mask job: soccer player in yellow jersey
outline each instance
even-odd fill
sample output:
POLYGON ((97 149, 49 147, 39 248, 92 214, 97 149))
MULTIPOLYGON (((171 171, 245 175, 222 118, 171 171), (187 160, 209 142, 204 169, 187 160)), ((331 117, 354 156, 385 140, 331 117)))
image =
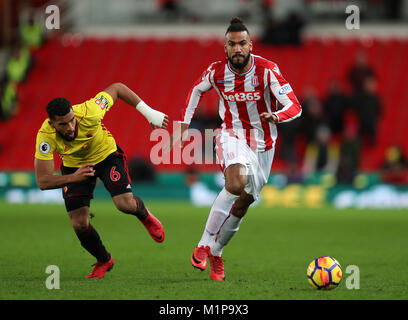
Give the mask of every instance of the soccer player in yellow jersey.
POLYGON ((41 190, 62 188, 65 205, 75 232, 82 246, 98 260, 88 278, 103 278, 106 272, 112 268, 114 263, 112 256, 105 248, 97 232, 89 222, 89 209, 97 177, 102 181, 109 192, 117 209, 125 213, 137 216, 144 225, 153 239, 158 242, 163 242, 165 235, 164 230, 159 220, 153 216, 145 206, 142 200, 132 194, 131 183, 124 153, 117 145, 114 138, 102 123, 104 116, 112 107, 117 98, 134 107, 145 116, 153 128, 158 127, 166 129, 168 125, 168 116, 163 113, 151 108, 135 93, 122 83, 114 83, 91 99, 81 104, 73 105, 65 98, 56 98, 50 101, 46 107, 48 118, 43 123, 37 135, 35 158, 35 171, 37 184, 41 190), (54 175, 54 166, 53 153, 58 153, 62 157, 61 175, 54 175))

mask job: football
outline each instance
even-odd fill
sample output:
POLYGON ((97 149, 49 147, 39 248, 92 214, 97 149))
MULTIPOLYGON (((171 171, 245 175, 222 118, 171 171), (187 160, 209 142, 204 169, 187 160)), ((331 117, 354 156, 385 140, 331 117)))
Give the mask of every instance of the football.
POLYGON ((333 289, 337 287, 341 281, 342 277, 342 269, 338 261, 331 257, 327 256, 323 256, 315 259, 310 263, 307 269, 307 275, 308 281, 313 288, 320 290, 329 290, 333 289))

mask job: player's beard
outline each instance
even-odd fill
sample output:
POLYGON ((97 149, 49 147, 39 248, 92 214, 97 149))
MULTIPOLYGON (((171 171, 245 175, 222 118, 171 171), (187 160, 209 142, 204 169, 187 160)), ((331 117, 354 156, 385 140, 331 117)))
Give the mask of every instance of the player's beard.
POLYGON ((231 57, 228 56, 228 59, 233 68, 237 70, 241 70, 244 69, 249 62, 250 58, 250 52, 245 56, 241 54, 236 54, 231 57), (244 59, 241 63, 239 62, 234 62, 233 59, 236 56, 240 56, 244 58, 244 59))
POLYGON ((61 137, 65 140, 67 141, 71 141, 75 140, 75 139, 77 136, 78 130, 77 125, 79 124, 76 124, 75 131, 74 130, 74 135, 71 137, 63 134, 57 130, 56 130, 61 137))

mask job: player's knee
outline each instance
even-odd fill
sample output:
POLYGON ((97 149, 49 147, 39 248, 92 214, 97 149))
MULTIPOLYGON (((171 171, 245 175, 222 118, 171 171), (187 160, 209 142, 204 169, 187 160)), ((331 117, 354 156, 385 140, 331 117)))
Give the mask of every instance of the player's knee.
POLYGON ((236 195, 241 195, 242 191, 243 192, 247 182, 247 178, 245 174, 242 174, 242 170, 246 169, 241 165, 236 164, 238 165, 233 165, 227 168, 226 172, 225 173, 225 189, 229 192, 236 195))
POLYGON ((120 201, 115 201, 115 205, 119 211, 123 212, 124 213, 130 214, 134 213, 137 209, 137 204, 134 198, 132 197, 126 197, 119 200, 120 201))
POLYGON ((79 233, 84 232, 88 229, 89 225, 89 221, 88 214, 89 209, 86 207, 82 208, 80 208, 69 212, 69 215, 72 227, 74 228, 75 232, 79 233))
POLYGON ((76 233, 82 233, 87 231, 89 226, 89 221, 87 217, 76 217, 75 219, 71 218, 71 222, 72 226, 76 233))
POLYGON ((229 185, 225 187, 227 191, 231 193, 231 194, 238 195, 243 191, 243 189, 241 185, 236 184, 232 184, 230 185, 229 185))
POLYGON ((89 226, 88 222, 82 221, 78 221, 80 222, 72 222, 72 224, 73 228, 76 233, 83 233, 87 231, 89 227, 89 226))
POLYGON ((231 181, 227 181, 225 185, 225 189, 229 192, 235 195, 240 195, 244 190, 246 183, 246 181, 242 179, 232 179, 231 181))

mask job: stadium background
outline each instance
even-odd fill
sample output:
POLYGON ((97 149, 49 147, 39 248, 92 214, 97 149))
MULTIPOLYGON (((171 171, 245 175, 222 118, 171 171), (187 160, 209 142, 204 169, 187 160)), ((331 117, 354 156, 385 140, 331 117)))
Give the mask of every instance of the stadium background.
MULTIPOLYGON (((0 68, 1 86, 0 155, 0 228, 2 255, 0 262, 0 299, 64 298, 213 299, 287 299, 334 298, 359 299, 406 298, 405 273, 389 272, 397 266, 406 265, 406 213, 399 209, 408 207, 408 175, 406 158, 408 151, 406 132, 408 93, 408 1, 242 0, 144 0, 22 1, 0 0, 0 68), (108 194, 101 184, 97 186, 92 207, 98 218, 94 222, 119 259, 129 261, 110 275, 112 281, 99 286, 97 295, 92 284, 82 284, 79 280, 89 259, 87 253, 77 256, 74 250, 78 245, 65 218, 60 190, 40 191, 36 186, 33 171, 35 136, 46 115, 45 106, 55 96, 64 96, 74 103, 82 102, 114 82, 122 82, 134 90, 150 105, 168 114, 171 121, 177 121, 191 85, 211 62, 224 58, 223 41, 228 21, 234 16, 242 16, 250 30, 254 44, 254 52, 277 63, 286 79, 290 82, 303 106, 303 117, 290 124, 279 125, 279 137, 270 178, 261 198, 229 248, 229 283, 215 293, 210 282, 199 282, 205 290, 189 290, 180 279, 180 271, 187 281, 193 281, 187 259, 208 215, 208 206, 223 183, 217 165, 151 165, 149 155, 155 143, 149 139, 151 128, 138 112, 119 101, 103 121, 127 154, 133 181, 133 189, 163 221, 167 231, 168 243, 158 249, 151 244, 142 230, 134 232, 135 225, 116 215, 108 194), (305 269, 311 259, 323 254, 333 255, 345 266, 355 264, 362 268, 362 290, 354 295, 345 288, 325 296, 305 290, 305 269), (37 289, 43 286, 44 261, 63 266, 65 291, 55 294, 37 289), (360 30, 347 30, 345 9, 352 3, 360 8, 360 30), (46 30, 47 5, 57 5, 60 11, 60 30, 46 30), (350 70, 363 55, 367 62, 350 79, 350 70), (133 240, 150 250, 137 252, 133 262, 133 240), (133 273, 132 264, 144 269, 142 281, 133 273), (256 264, 239 259, 245 251, 252 262, 262 257, 263 263, 256 264), (164 276, 159 268, 165 260, 169 268, 164 276), (329 96, 335 81, 340 89, 329 96), (369 123, 361 123, 359 111, 369 123), (366 126, 368 133, 361 133, 361 126, 366 126)), ((199 129, 216 127, 219 123, 215 91, 204 96, 192 127, 199 129)))
MULTIPOLYGON (((177 121, 188 92, 193 82, 212 61, 224 58, 223 39, 226 24, 232 16, 238 15, 244 18, 252 34, 255 53, 275 61, 291 84, 304 108, 303 118, 292 124, 279 126, 279 137, 269 186, 264 191, 264 206, 320 206, 330 202, 342 207, 356 206, 407 207, 408 201, 403 186, 408 182, 405 158, 408 151, 408 140, 405 136, 408 71, 406 56, 408 48, 406 25, 408 6, 406 1, 357 1, 361 17, 359 30, 347 30, 345 26, 347 1, 254 1, 244 0, 208 1, 203 11, 201 1, 95 1, 57 1, 61 17, 59 30, 46 30, 45 25, 45 7, 56 2, 42 1, 2 1, 2 37, 1 62, 3 114, 0 129, 0 196, 11 201, 47 201, 55 196, 35 192, 35 182, 32 175, 34 137, 45 115, 44 107, 52 97, 66 96, 74 103, 82 102, 111 83, 120 81, 132 88, 151 105, 169 114, 170 121, 177 121), (354 97, 354 88, 349 75, 354 64, 360 55, 366 56, 368 72, 374 77, 372 93, 379 106, 367 97, 354 97), (372 125, 373 137, 360 135, 359 109, 372 125), (31 16, 35 20, 32 30, 38 30, 45 37, 36 45, 35 32, 26 31, 31 16), (21 67, 11 68, 12 54, 20 51, 21 67), (341 91, 328 102, 334 81, 341 91)), ((150 140, 149 126, 143 118, 119 101, 114 111, 105 118, 104 123, 127 153, 136 192, 142 196, 160 199, 185 199, 190 197, 186 171, 205 183, 207 188, 218 191, 222 182, 217 182, 218 165, 151 165, 150 151, 155 142, 150 140)), ((218 127, 216 92, 209 92, 204 98, 192 127, 200 129, 218 127)), ((101 196, 108 196, 102 189, 97 189, 101 196)))

